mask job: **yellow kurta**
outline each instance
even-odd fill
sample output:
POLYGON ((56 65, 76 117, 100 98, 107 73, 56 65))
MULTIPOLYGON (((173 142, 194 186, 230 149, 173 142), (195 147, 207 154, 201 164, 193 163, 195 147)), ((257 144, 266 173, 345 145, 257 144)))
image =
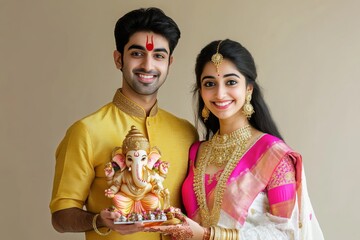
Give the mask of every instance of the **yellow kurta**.
MULTIPOLYGON (((51 212, 73 207, 81 208, 85 206, 88 211, 96 213, 112 205, 111 199, 106 198, 103 191, 108 188, 105 178, 104 165, 111 160, 111 153, 114 148, 121 145, 126 135, 133 125, 143 133, 149 140, 151 147, 157 146, 161 150, 162 160, 170 163, 168 175, 164 182, 164 187, 169 189, 171 196, 171 205, 181 207, 181 185, 187 173, 188 153, 189 147, 198 137, 196 130, 188 121, 179 118, 157 107, 157 104, 153 107, 148 117, 141 107, 126 97, 118 90, 115 95, 113 102, 106 105, 94 113, 74 123, 68 130, 56 152, 56 163, 52 197, 50 205, 51 212)), ((100 239, 162 239, 159 233, 140 233, 128 235, 123 235, 114 232, 100 239)), ((86 240, 92 240, 101 238, 94 231, 86 232, 86 240)))

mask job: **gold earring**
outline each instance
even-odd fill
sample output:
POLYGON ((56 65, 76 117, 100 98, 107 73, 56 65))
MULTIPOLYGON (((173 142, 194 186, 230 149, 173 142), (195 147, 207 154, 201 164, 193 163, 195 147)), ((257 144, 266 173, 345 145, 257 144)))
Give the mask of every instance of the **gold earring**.
POLYGON ((250 102, 252 98, 251 92, 247 92, 244 106, 243 107, 243 112, 242 110, 243 114, 248 118, 246 119, 250 119, 253 113, 255 113, 254 109, 251 103, 250 102))
POLYGON ((202 117, 204 118, 204 122, 206 122, 208 119, 210 114, 210 110, 205 106, 204 107, 202 110, 202 117))

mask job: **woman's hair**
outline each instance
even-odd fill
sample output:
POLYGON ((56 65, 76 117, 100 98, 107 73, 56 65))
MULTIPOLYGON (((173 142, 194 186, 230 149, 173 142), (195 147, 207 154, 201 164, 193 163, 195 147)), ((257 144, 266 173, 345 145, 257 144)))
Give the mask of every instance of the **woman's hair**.
POLYGON ((128 42, 131 36, 135 33, 142 31, 150 31, 163 36, 169 42, 170 55, 172 54, 177 44, 181 34, 177 24, 160 9, 152 7, 153 8, 142 8, 134 10, 126 14, 118 20, 115 26, 114 33, 117 51, 119 51, 122 55, 124 51, 124 47, 128 42))
MULTIPOLYGON (((259 86, 256 81, 257 73, 255 63, 253 58, 249 51, 238 42, 227 39, 222 41, 219 47, 219 53, 221 53, 224 59, 231 61, 236 67, 241 74, 246 78, 246 85, 251 84, 253 88, 251 104, 253 105, 255 113, 251 117, 249 121, 253 127, 263 132, 268 133, 282 139, 282 137, 278 130, 276 125, 272 118, 269 110, 265 102, 259 86)), ((193 91, 194 100, 197 101, 196 118, 196 125, 199 122, 203 124, 205 128, 205 138, 208 139, 219 130, 219 121, 217 117, 210 112, 210 115, 205 122, 201 112, 204 107, 204 102, 201 97, 200 93, 201 85, 201 75, 206 64, 211 61, 212 55, 216 53, 220 41, 213 41, 203 48, 197 57, 195 66, 196 82, 193 91)))

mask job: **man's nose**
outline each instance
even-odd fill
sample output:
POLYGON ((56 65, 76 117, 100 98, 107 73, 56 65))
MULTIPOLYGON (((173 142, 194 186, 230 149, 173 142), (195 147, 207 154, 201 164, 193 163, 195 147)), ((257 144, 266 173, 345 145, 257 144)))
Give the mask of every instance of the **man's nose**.
POLYGON ((147 56, 143 59, 142 64, 142 66, 141 66, 145 71, 149 71, 153 69, 153 60, 151 56, 147 56))

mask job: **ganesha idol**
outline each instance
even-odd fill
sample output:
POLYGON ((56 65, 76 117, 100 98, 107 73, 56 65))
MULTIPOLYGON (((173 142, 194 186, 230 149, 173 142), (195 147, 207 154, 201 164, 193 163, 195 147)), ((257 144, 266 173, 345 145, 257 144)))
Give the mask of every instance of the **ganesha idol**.
POLYGON ((124 222, 131 216, 141 215, 141 220, 148 215, 170 207, 170 195, 168 189, 163 187, 163 182, 168 172, 168 163, 160 160, 161 156, 159 151, 156 147, 151 148, 148 139, 133 125, 123 142, 122 146, 114 149, 112 155, 112 161, 106 164, 105 169, 105 173, 107 181, 110 186, 105 192, 105 197, 112 198, 113 204, 113 210, 121 213, 124 222))

